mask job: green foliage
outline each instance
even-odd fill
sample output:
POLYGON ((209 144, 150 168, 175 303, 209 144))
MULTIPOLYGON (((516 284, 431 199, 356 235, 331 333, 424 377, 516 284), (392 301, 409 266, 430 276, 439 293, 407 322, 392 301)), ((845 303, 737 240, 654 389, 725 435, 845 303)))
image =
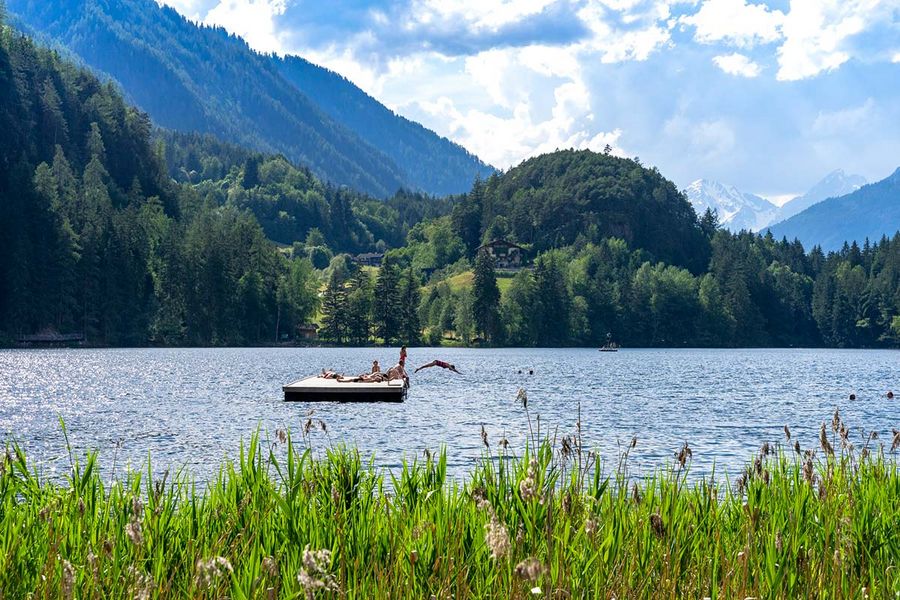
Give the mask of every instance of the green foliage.
POLYGON ((579 598, 891 598, 900 587, 896 566, 900 558, 900 476, 895 459, 868 439, 842 446, 843 434, 828 435, 823 426, 823 446, 841 449, 800 455, 787 448, 766 446, 732 486, 726 479, 690 477, 690 447, 683 447, 674 464, 636 478, 628 469, 628 458, 641 447, 625 449, 614 472, 608 473, 577 435, 531 441, 522 449, 488 449, 462 483, 448 477, 446 452, 432 453, 384 473, 349 447, 316 448, 310 426, 302 430, 303 440, 281 431, 273 441, 254 435, 204 488, 183 472, 170 476, 146 467, 110 481, 95 452, 82 460, 70 455, 71 467, 64 481, 41 477, 20 446, 10 445, 0 459, 0 592, 8 598, 343 598, 455 597, 523 598, 538 594, 579 598))
POLYGON ((379 241, 384 245, 396 248, 404 244, 411 229, 424 220, 448 214, 451 202, 402 191, 383 202, 345 187, 336 187, 322 182, 308 169, 294 165, 282 156, 258 154, 220 141, 207 135, 160 132, 158 136, 164 149, 170 176, 177 181, 193 185, 203 200, 219 205, 231 205, 253 213, 270 239, 283 244, 292 244, 305 239, 306 254, 319 269, 333 251, 356 253, 377 250, 379 241))
POLYGON ((253 216, 226 202, 222 206, 202 200, 193 189, 173 183, 151 142, 149 118, 126 104, 115 89, 6 28, 0 35, 0 130, 0 246, 0 338, 49 329, 85 333, 89 343, 118 345, 169 344, 246 344, 267 342, 309 319, 317 304, 310 292, 315 278, 308 265, 282 257, 266 238, 253 216))
POLYGON ((635 161, 587 151, 564 150, 529 159, 506 173, 492 176, 485 182, 477 182, 473 188, 453 210, 452 220, 455 232, 466 244, 471 254, 487 238, 502 235, 531 246, 537 253, 574 244, 595 243, 607 237, 623 238, 631 247, 645 249, 659 260, 700 272, 706 267, 709 255, 709 243, 690 204, 671 182, 662 177, 656 169, 646 169, 635 161))
POLYGON ((500 291, 498 287, 492 258, 485 250, 477 253, 475 262, 472 295, 472 310, 474 317, 476 329, 484 338, 489 343, 496 341, 500 335, 500 324, 499 313, 500 291))

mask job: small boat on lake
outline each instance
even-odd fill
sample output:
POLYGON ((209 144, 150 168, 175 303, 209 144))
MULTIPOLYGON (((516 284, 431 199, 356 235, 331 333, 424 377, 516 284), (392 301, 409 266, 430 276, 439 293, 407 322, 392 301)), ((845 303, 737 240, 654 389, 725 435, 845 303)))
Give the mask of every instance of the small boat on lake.
POLYGON ((600 349, 599 347, 599 351, 604 352, 618 352, 619 346, 616 342, 612 341, 612 335, 608 332, 607 337, 606 345, 605 343, 600 349))
POLYGON ((283 386, 284 401, 327 401, 350 402, 403 402, 407 394, 408 388, 403 380, 399 379, 380 382, 351 382, 317 376, 311 376, 283 386))

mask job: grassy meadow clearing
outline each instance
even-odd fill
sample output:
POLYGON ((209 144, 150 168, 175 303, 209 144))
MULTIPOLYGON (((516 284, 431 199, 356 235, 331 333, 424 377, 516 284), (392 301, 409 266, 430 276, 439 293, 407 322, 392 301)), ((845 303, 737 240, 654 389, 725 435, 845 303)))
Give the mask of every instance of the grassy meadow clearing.
POLYGON ((579 433, 556 439, 531 431, 527 449, 516 455, 504 440, 489 440, 483 432, 484 455, 464 483, 446 477, 446 453, 427 454, 392 473, 381 471, 352 448, 311 448, 308 429, 324 425, 312 420, 295 436, 279 430, 271 441, 254 434, 208 485, 198 486, 184 473, 155 472, 150 464, 109 481, 101 475, 96 455, 73 459, 66 482, 38 476, 21 447, 11 443, 0 465, 0 598, 744 598, 900 598, 900 476, 894 454, 900 446, 900 431, 887 440, 870 433, 854 437, 837 413, 822 429, 816 449, 801 447, 786 428, 784 444, 764 445, 736 480, 690 477, 691 449, 686 443, 670 464, 645 479, 630 476, 628 458, 641 447, 634 439, 608 469, 582 444, 579 433))

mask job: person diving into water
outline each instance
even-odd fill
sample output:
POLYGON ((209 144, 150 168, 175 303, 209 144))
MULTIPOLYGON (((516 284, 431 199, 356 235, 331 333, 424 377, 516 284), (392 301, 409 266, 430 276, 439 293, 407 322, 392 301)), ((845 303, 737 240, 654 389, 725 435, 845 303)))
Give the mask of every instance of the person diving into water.
POLYGON ((458 374, 461 374, 454 365, 440 360, 434 360, 431 362, 416 368, 414 372, 417 372, 423 369, 431 368, 436 366, 441 368, 450 370, 458 374))

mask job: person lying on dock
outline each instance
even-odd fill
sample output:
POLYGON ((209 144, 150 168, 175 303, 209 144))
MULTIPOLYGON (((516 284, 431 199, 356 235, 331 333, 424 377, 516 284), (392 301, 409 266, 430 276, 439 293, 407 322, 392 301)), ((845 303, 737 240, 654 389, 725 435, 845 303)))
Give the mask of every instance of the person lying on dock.
POLYGON ((331 370, 327 370, 323 368, 321 374, 318 375, 318 377, 328 379, 338 379, 344 376, 343 375, 331 370))
POLYGON ((454 365, 440 360, 434 360, 431 362, 416 368, 414 372, 417 372, 423 369, 434 367, 436 366, 444 369, 448 369, 458 374, 461 374, 454 365))
POLYGON ((360 382, 367 383, 379 383, 388 380, 386 375, 380 372, 371 372, 369 373, 364 373, 354 377, 342 377, 338 378, 338 381, 344 383, 360 382))

